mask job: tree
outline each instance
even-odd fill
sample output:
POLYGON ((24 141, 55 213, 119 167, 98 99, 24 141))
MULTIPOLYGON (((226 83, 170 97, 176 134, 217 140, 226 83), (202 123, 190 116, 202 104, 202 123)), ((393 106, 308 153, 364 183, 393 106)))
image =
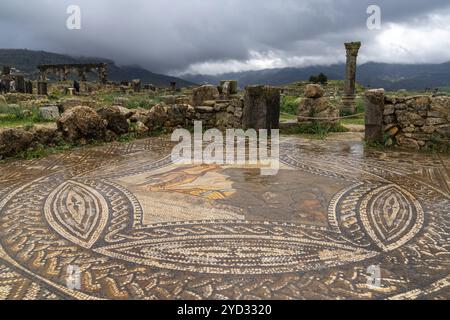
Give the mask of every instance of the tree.
POLYGON ((311 75, 309 79, 309 82, 316 84, 318 83, 318 78, 317 76, 311 75))
POLYGON ((328 78, 325 74, 321 73, 320 73, 317 78, 318 82, 319 83, 323 85, 326 85, 328 81, 328 78))
POLYGON ((311 75, 310 79, 309 77, 309 82, 316 84, 326 85, 328 81, 328 77, 325 74, 321 73, 317 76, 311 75))

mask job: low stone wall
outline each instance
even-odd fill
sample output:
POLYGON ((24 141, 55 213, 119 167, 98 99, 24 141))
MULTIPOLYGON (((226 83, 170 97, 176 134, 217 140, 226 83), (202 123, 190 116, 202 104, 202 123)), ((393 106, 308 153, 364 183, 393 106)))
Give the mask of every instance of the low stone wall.
POLYGON ((40 145, 53 145, 63 142, 73 144, 85 144, 91 141, 112 141, 122 135, 133 133, 143 136, 149 133, 163 131, 170 133, 173 129, 193 127, 195 121, 201 121, 204 129, 213 128, 224 129, 275 129, 279 127, 280 93, 278 88, 263 86, 251 86, 246 88, 246 93, 244 97, 236 94, 220 94, 215 86, 202 86, 194 91, 192 99, 185 96, 176 98, 174 104, 167 104, 163 102, 155 106, 151 110, 143 109, 127 109, 120 105, 100 107, 97 101, 86 101, 76 97, 65 99, 54 105, 46 104, 38 108, 42 118, 50 120, 56 120, 56 125, 41 129, 10 128, 0 130, 0 158, 13 156, 21 152, 40 145))
POLYGON ((450 97, 412 96, 414 97, 400 97, 384 96, 384 90, 378 89, 366 91, 366 139, 370 142, 384 142, 387 146, 396 145, 407 148, 419 150, 440 150, 447 151, 450 147, 450 97))
POLYGON ((181 104, 169 105, 161 104, 154 107, 149 113, 144 123, 148 127, 154 129, 165 129, 170 130, 178 127, 193 126, 195 121, 202 121, 204 128, 216 128, 220 129, 235 128, 241 128, 244 104, 243 98, 242 99, 226 100, 208 101, 201 106, 194 106, 187 104, 181 104))
POLYGON ((208 101, 204 106, 192 106, 188 104, 181 104, 167 105, 163 103, 155 106, 151 110, 139 109, 132 110, 119 106, 104 107, 96 110, 89 106, 65 106, 63 114, 59 114, 60 106, 48 106, 40 108, 41 116, 57 120, 55 124, 49 124, 45 126, 37 126, 29 129, 21 128, 5 128, 0 130, 0 159, 17 155, 19 153, 34 148, 39 145, 53 146, 63 142, 67 143, 86 144, 92 141, 112 141, 123 134, 134 133, 143 136, 152 132, 162 130, 169 132, 180 127, 190 127, 194 125, 194 121, 202 121, 204 128, 217 128, 221 129, 234 128, 241 128, 244 103, 243 98, 229 100, 208 101))
POLYGON ((406 98, 386 97, 383 115, 383 122, 385 133, 389 136, 388 140, 388 144, 395 144, 415 149, 431 149, 444 147, 450 147, 450 97, 441 97, 417 96, 406 98))

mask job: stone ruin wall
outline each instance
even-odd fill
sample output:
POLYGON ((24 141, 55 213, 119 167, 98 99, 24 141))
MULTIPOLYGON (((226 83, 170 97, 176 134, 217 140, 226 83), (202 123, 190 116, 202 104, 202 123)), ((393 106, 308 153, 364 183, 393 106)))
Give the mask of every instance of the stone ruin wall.
POLYGON ((204 128, 216 128, 220 129, 235 128, 242 128, 242 119, 244 104, 243 97, 230 100, 224 100, 210 101, 205 105, 197 106, 193 106, 189 104, 161 104, 156 106, 152 109, 155 116, 150 118, 144 123, 147 127, 152 128, 158 127, 170 130, 180 127, 192 127, 195 121, 202 121, 204 128))
POLYGON ((383 120, 383 126, 388 145, 396 144, 405 147, 415 149, 433 150, 436 148, 450 148, 450 97, 441 97, 418 96, 414 97, 403 98, 395 97, 385 97, 384 103, 383 120))
MULTIPOLYGON (((163 102, 155 107, 157 117, 156 121, 158 125, 168 129, 173 129, 179 127, 189 127, 193 126, 195 121, 202 121, 204 128, 216 128, 220 129, 235 128, 242 128, 242 121, 244 105, 244 98, 237 94, 222 94, 217 87, 210 85, 206 85, 194 89, 192 96, 171 96, 163 97, 163 102)), ((147 126, 154 127, 150 120, 147 126)))
POLYGON ((432 96, 396 97, 390 96, 386 97, 384 89, 368 90, 365 94, 365 107, 366 111, 365 118, 365 138, 368 143, 375 143, 384 144, 388 146, 395 145, 411 149, 448 152, 450 149, 450 97, 444 96, 432 96))
POLYGON ((76 98, 67 99, 60 105, 46 105, 40 108, 43 118, 56 120, 56 125, 48 127, 22 128, 10 128, 0 129, 0 158, 13 156, 25 150, 40 145, 48 145, 53 146, 63 141, 68 143, 85 144, 91 141, 112 141, 119 136, 128 133, 135 133, 142 136, 161 130, 168 132, 178 128, 192 127, 195 121, 202 121, 204 129, 213 128, 223 129, 234 128, 242 128, 243 124, 244 102, 244 97, 236 94, 226 96, 220 95, 216 86, 204 86, 194 90, 193 97, 177 97, 173 103, 161 103, 155 106, 151 110, 143 109, 128 109, 119 105, 102 107, 76 98))

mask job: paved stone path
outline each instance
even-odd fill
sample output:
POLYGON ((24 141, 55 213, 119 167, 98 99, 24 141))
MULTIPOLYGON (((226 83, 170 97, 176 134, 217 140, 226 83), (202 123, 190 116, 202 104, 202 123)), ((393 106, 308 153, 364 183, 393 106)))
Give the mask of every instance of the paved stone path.
POLYGON ((198 166, 175 166, 170 160, 171 143, 157 138, 86 148, 33 161, 17 161, 0 164, 0 299, 7 299, 346 299, 419 298, 450 299, 450 201, 450 156, 426 154, 374 151, 365 151, 361 142, 329 141, 308 141, 296 138, 284 138, 281 148, 281 170, 277 176, 261 176, 258 169, 210 165, 198 166), (368 271, 376 270, 377 266, 381 269, 381 286, 368 286, 368 271))

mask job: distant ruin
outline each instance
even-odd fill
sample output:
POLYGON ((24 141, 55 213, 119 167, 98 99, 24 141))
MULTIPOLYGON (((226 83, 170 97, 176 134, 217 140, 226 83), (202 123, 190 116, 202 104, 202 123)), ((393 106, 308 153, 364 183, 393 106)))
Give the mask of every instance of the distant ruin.
POLYGON ((103 84, 107 84, 107 65, 104 63, 93 63, 91 64, 58 64, 40 65, 37 67, 40 71, 39 78, 40 81, 46 81, 49 73, 55 74, 60 81, 67 81, 70 73, 75 71, 78 74, 79 80, 84 82, 87 81, 87 74, 90 72, 95 72, 98 77, 98 81, 103 84))

